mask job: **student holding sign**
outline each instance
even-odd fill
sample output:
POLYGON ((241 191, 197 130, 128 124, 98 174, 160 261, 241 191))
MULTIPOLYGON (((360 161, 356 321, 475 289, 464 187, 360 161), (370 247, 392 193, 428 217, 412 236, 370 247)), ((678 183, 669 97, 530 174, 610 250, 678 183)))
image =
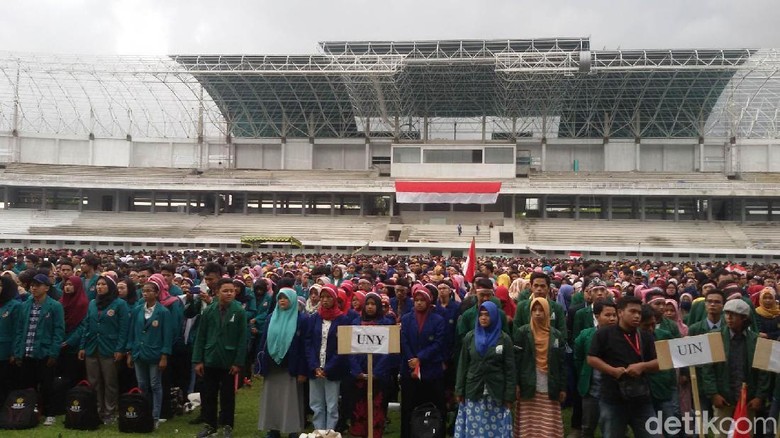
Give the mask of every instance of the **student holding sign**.
POLYGON ((596 331, 587 360, 587 364, 603 374, 600 405, 602 431, 604 438, 621 438, 626 436, 626 428, 630 425, 635 437, 652 437, 645 427, 647 420, 655 416, 646 375, 659 369, 652 335, 638 331, 641 319, 641 299, 631 296, 627 296, 618 300, 617 304, 619 324, 596 331))
MULTIPOLYGON (((705 365, 702 369, 702 391, 711 399, 716 418, 732 417, 740 393, 742 382, 747 383, 748 403, 748 415, 750 419, 754 418, 756 410, 760 409, 768 398, 771 391, 769 373, 752 368, 758 334, 748 329, 751 323, 750 319, 751 309, 742 299, 735 299, 727 302, 724 308, 726 324, 720 330, 724 345, 725 355, 728 361, 705 365)), ((720 423, 719 419, 716 424, 720 423)))

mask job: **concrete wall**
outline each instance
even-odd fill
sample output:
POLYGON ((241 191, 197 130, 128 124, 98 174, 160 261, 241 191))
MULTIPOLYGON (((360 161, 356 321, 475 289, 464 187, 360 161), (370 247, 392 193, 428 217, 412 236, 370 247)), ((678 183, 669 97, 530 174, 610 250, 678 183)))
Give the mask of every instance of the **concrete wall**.
POLYGON ((548 142, 546 149, 546 155, 545 170, 552 171, 573 171, 575 160, 578 164, 579 171, 604 171, 604 148, 602 142, 595 143, 571 142, 562 143, 554 142, 548 142))
POLYGON ((350 144, 341 144, 315 143, 314 147, 312 164, 314 169, 354 170, 362 170, 366 169, 366 154, 365 141, 360 143, 350 144))
POLYGON ((516 166, 513 164, 475 164, 469 163, 465 164, 441 163, 433 164, 411 163, 404 163, 400 164, 394 164, 391 171, 391 176, 395 178, 438 179, 477 179, 494 178, 507 179, 515 177, 516 166))
POLYGON ((281 144, 235 144, 235 167, 241 169, 263 169, 276 170, 281 169, 281 144))
POLYGON ((313 145, 309 141, 308 139, 293 139, 288 141, 284 147, 284 158, 283 169, 298 170, 308 170, 312 168, 313 145))

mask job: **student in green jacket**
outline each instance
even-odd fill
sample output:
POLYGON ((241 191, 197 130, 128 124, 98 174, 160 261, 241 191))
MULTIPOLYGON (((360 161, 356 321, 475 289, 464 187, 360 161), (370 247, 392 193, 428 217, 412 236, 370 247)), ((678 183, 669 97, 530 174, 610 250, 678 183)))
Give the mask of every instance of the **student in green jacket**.
POLYGON ((474 281, 476 293, 477 301, 474 306, 467 309, 458 319, 456 327, 456 335, 453 344, 453 352, 457 358, 461 349, 461 341, 466 334, 474 329, 478 319, 478 309, 484 302, 491 301, 498 306, 499 317, 502 321, 501 325, 502 329, 505 333, 510 334, 509 327, 505 312, 500 308, 501 304, 499 299, 495 297, 492 281, 486 277, 477 277, 474 281))
POLYGON ((598 279, 593 279, 586 288, 584 295, 585 303, 585 307, 577 311, 574 318, 572 335, 575 340, 581 331, 588 328, 594 327, 594 320, 593 303, 607 299, 607 292, 606 283, 598 279))
POLYGON ((231 278, 222 278, 216 284, 217 303, 208 307, 202 314, 195 342, 192 361, 195 365, 196 374, 204 379, 201 395, 202 401, 202 417, 206 424, 197 436, 204 438, 216 433, 218 399, 220 410, 219 424, 223 426, 223 433, 226 438, 231 438, 234 423, 235 401, 234 384, 244 363, 246 352, 247 321, 245 311, 235 299, 236 289, 231 278))
POLYGON ((112 277, 108 276, 100 276, 96 283, 96 298, 90 302, 86 316, 82 323, 83 327, 79 360, 86 360, 86 372, 89 383, 97 391, 98 408, 104 423, 111 424, 115 421, 119 391, 119 386, 117 370, 117 362, 123 361, 127 343, 126 339, 129 316, 129 310, 124 300, 118 297, 118 289, 112 277))
POLYGON ((513 330, 517 331, 522 326, 530 323, 531 319, 531 309, 530 305, 533 299, 538 298, 543 298, 547 300, 550 311, 550 317, 551 325, 560 332, 567 334, 565 314, 562 306, 556 302, 549 299, 551 280, 547 274, 540 272, 534 272, 531 276, 530 282, 532 295, 530 299, 521 301, 518 305, 515 314, 513 326, 513 330))
POLYGON ((724 325, 723 316, 723 311, 726 300, 723 292, 719 290, 710 291, 704 301, 706 308, 706 317, 699 321, 688 326, 688 336, 695 336, 718 330, 724 325))
POLYGON ((584 329, 574 341, 574 354, 575 368, 578 372, 578 390, 582 398, 582 438, 593 438, 599 423, 600 412, 599 404, 602 374, 587 364, 587 355, 590 349, 593 337, 598 328, 612 326, 617 323, 617 312, 615 303, 602 300, 593 304, 593 312, 597 321, 597 326, 584 329))
POLYGON ((44 425, 53 425, 55 421, 52 411, 51 389, 54 381, 56 370, 56 365, 64 335, 65 329, 63 308, 61 304, 47 295, 52 282, 46 274, 36 274, 30 284, 30 290, 32 297, 22 304, 16 327, 16 335, 14 339, 14 355, 8 360, 21 368, 18 388, 36 388, 41 399, 38 405, 42 416, 46 417, 44 425))
POLYGON ((541 427, 548 436, 563 437, 563 427, 560 404, 565 400, 567 380, 564 368, 565 338, 564 333, 552 326, 550 305, 546 298, 536 297, 530 302, 531 323, 521 327, 515 333, 514 343, 517 350, 516 360, 517 378, 517 396, 518 400, 515 417, 514 437, 533 436, 541 427))
MULTIPOLYGON (((740 299, 729 300, 724 307, 726 324, 720 329, 724 345, 726 361, 703 366, 701 379, 703 392, 710 398, 714 409, 714 417, 719 419, 715 424, 720 424, 722 418, 733 417, 734 410, 740 395, 742 383, 747 383, 748 417, 753 419, 757 410, 761 409, 771 393, 769 373, 752 367, 758 334, 749 329, 751 323, 750 318, 751 312, 749 306, 740 299)), ((716 436, 725 436, 725 431, 716 431, 716 436)))
POLYGON ((484 437, 484 431, 490 431, 495 436, 510 436, 512 429, 511 406, 515 399, 515 362, 513 344, 510 336, 502 331, 498 306, 494 302, 488 301, 480 305, 477 326, 465 336, 458 362, 455 393, 460 405, 455 425, 455 438, 484 437))
POLYGON ((163 397, 162 380, 162 374, 168 365, 168 357, 172 354, 173 333, 172 320, 169 310, 157 301, 161 290, 157 283, 150 281, 142 286, 143 304, 134 308, 130 320, 127 344, 128 355, 127 360, 127 366, 134 369, 139 386, 145 394, 152 394, 153 406, 152 411, 156 429, 159 425, 163 397))
POLYGON ((18 292, 18 286, 9 276, 0 276, 0 399, 5 400, 6 396, 11 389, 15 387, 18 380, 18 368, 12 366, 10 362, 10 357, 14 355, 13 351, 14 347, 14 341, 16 337, 16 327, 20 314, 22 303, 16 299, 18 292))

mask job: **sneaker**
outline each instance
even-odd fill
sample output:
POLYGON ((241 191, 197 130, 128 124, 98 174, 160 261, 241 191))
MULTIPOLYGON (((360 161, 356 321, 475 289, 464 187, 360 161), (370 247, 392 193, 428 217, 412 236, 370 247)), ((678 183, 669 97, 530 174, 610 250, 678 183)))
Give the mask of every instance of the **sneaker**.
POLYGON ((210 437, 216 434, 216 430, 212 427, 208 425, 205 425, 203 429, 196 435, 196 438, 205 438, 210 437))
POLYGON ((45 426, 53 426, 56 422, 56 418, 52 416, 49 416, 48 418, 47 416, 43 424, 45 426))
POLYGON ((160 421, 161 420, 155 420, 154 425, 154 430, 158 430, 159 429, 160 421))
POLYGON ((233 430, 231 426, 227 425, 223 427, 223 437, 226 438, 232 438, 233 436, 232 431, 233 433, 233 430))

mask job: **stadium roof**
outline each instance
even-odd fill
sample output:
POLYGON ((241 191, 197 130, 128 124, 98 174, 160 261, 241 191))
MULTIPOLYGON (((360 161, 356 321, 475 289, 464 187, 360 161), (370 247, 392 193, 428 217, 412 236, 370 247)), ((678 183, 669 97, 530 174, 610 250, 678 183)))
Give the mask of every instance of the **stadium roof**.
POLYGON ((722 50, 634 50, 592 51, 588 37, 517 40, 486 40, 322 42, 318 54, 281 56, 245 55, 175 55, 167 59, 118 58, 89 60, 65 58, 57 68, 53 62, 40 63, 40 58, 0 57, 0 70, 7 80, 5 89, 0 75, 0 130, 19 123, 13 114, 20 113, 26 128, 44 130, 53 124, 44 116, 28 117, 25 112, 41 101, 27 81, 58 82, 46 92, 59 99, 60 114, 75 112, 83 130, 112 117, 120 131, 138 128, 137 117, 165 137, 174 125, 189 136, 203 135, 204 124, 233 137, 358 137, 366 134, 419 138, 422 124, 439 120, 484 119, 493 131, 509 137, 618 138, 686 138, 704 136, 755 138, 777 138, 780 103, 780 60, 775 50, 738 49, 722 50), (89 81, 105 81, 132 90, 126 83, 148 90, 135 99, 126 97, 120 103, 103 87, 83 87, 89 81), (15 88, 30 91, 28 105, 14 105, 15 88), (168 120, 165 129, 154 126, 156 113, 168 120), (148 106, 166 106, 173 101, 175 110, 148 110, 148 106), (92 109, 102 103, 108 113, 92 109), (132 109, 141 101, 145 109, 132 109), (64 83, 69 92, 59 93, 64 83))

